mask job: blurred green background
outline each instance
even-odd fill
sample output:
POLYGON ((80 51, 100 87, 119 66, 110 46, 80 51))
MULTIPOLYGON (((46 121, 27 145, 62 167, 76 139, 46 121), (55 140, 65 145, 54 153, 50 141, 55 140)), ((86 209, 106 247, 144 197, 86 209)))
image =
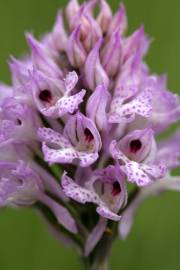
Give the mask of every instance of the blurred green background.
MULTIPOLYGON (((111 270, 117 270, 121 269, 126 270, 134 269, 151 270, 180 270, 180 194, 176 193, 167 193, 161 197, 148 199, 138 211, 133 229, 126 242, 117 241, 114 246, 111 261, 111 270)), ((74 251, 64 247, 57 242, 50 234, 39 217, 31 210, 21 210, 16 211, 7 209, 9 210, 1 210, 0 217, 0 270, 7 270, 15 269, 22 270, 60 270, 81 269, 78 259, 74 251)), ((148 56, 147 61, 153 71, 159 73, 164 72, 168 74, 169 80, 169 88, 180 93, 180 12, 180 0, 174 0, 169 1, 161 0, 125 0, 129 21, 130 32, 144 22, 146 31, 154 39, 148 56)), ((11 54, 19 56, 27 50, 27 46, 23 34, 26 30, 32 31, 37 35, 50 29, 54 21, 55 15, 58 8, 64 5, 68 1, 52 0, 0 0, 0 31, 1 35, 0 48, 0 79, 8 83, 10 79, 6 62, 7 58, 11 54)), ((118 7, 118 0, 108 1, 114 9, 118 7)))

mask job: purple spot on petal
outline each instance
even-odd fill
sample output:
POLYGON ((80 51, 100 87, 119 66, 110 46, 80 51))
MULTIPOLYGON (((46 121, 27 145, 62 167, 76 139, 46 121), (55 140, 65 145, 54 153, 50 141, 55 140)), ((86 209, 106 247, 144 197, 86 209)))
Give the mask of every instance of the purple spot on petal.
POLYGON ((141 149, 142 145, 141 141, 139 140, 132 140, 130 143, 130 151, 135 154, 135 153, 141 149))
POLYGON ((121 189, 120 185, 118 181, 116 181, 113 183, 113 187, 112 194, 114 196, 118 195, 121 191, 121 189))
POLYGON ((52 100, 52 95, 50 91, 46 89, 44 90, 42 90, 39 95, 39 99, 42 101, 50 103, 52 100))
POLYGON ((19 119, 17 119, 17 125, 20 125, 18 126, 22 125, 22 121, 19 119))
POLYGON ((84 130, 85 138, 85 139, 89 144, 94 138, 94 137, 90 130, 87 128, 84 130))

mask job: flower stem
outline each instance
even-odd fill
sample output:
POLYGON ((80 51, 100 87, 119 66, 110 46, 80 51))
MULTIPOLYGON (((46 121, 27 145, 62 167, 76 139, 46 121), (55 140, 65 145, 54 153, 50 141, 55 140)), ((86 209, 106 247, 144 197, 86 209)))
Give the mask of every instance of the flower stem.
POLYGON ((104 260, 96 261, 92 264, 88 261, 90 260, 87 260, 83 261, 83 265, 85 270, 109 270, 108 258, 107 257, 105 258, 104 259, 104 260))
POLYGON ((102 238, 96 247, 90 255, 89 257, 85 258, 83 258, 84 269, 89 270, 108 270, 109 268, 109 259, 113 242, 117 235, 117 224, 114 222, 112 222, 110 221, 102 238))
POLYGON ((109 270, 109 266, 108 261, 106 258, 104 261, 100 262, 97 264, 93 265, 90 269, 91 270, 109 270))

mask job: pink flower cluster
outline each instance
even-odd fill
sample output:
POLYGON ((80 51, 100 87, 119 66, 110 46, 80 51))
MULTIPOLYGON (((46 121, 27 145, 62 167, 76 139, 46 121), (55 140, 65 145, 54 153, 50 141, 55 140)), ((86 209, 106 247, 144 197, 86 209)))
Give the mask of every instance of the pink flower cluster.
POLYGON ((152 74, 143 59, 149 48, 149 39, 142 26, 129 36, 125 34, 127 27, 127 21, 125 8, 122 4, 114 15, 105 0, 91 0, 80 5, 76 0, 71 0, 66 7, 64 14, 59 10, 54 28, 39 41, 29 32, 26 36, 31 52, 27 57, 19 60, 11 57, 9 64, 12 76, 12 86, 0 84, 0 203, 2 207, 8 205, 21 207, 34 206, 42 212, 52 229, 63 241, 74 244, 87 256, 92 252, 106 230, 109 219, 118 224, 121 237, 125 238, 130 229, 135 211, 140 202, 146 197, 167 189, 180 190, 180 177, 171 176, 171 170, 180 166, 180 131, 166 141, 159 143, 156 136, 165 131, 172 124, 180 120, 180 98, 166 89, 166 77, 152 74), (133 185, 137 193, 133 199, 127 190, 127 185, 133 185), (78 234, 82 236, 81 244, 76 237, 78 234))

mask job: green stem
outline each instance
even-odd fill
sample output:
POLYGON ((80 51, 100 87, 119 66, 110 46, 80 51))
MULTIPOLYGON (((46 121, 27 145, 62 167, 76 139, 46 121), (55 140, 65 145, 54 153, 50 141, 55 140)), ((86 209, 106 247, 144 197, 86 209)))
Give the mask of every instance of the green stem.
MULTIPOLYGON (((109 259, 112 245, 117 235, 118 231, 118 223, 113 221, 109 221, 108 225, 104 234, 102 238, 96 247, 93 251, 88 258, 83 258, 83 262, 84 268, 86 270, 108 270, 109 268, 109 259)), ((139 192, 139 188, 135 188, 130 195, 129 198, 127 206, 122 211, 120 214, 125 210, 128 205, 132 202, 139 192)))
POLYGON ((109 268, 108 260, 104 260, 103 262, 96 266, 94 266, 96 267, 91 269, 95 270, 108 270, 109 268))
POLYGON ((87 270, 109 270, 109 266, 108 261, 106 258, 104 261, 91 265, 87 263, 84 263, 84 269, 87 270))
POLYGON ((114 222, 110 221, 106 230, 102 238, 96 247, 93 251, 88 258, 83 258, 84 269, 87 270, 108 270, 109 268, 109 259, 113 242, 117 235, 117 224, 114 222))

